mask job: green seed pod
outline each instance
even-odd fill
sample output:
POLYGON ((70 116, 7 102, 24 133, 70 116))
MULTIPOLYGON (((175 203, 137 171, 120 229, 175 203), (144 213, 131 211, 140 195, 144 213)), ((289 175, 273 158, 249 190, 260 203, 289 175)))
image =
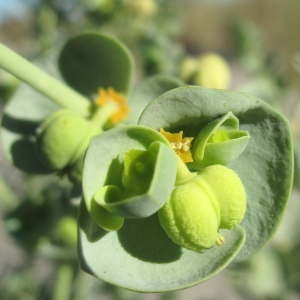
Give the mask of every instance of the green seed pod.
POLYGON ((176 188, 172 193, 170 198, 158 213, 160 223, 167 234, 175 243, 185 248, 196 251, 200 251, 204 248, 210 248, 215 243, 220 245, 225 241, 218 231, 220 229, 231 229, 238 225, 242 220, 245 214, 246 208, 246 194, 242 183, 237 174, 229 168, 219 165, 214 165, 207 168, 186 183, 176 188))
POLYGON ((38 131, 36 145, 37 143, 37 152, 44 165, 51 170, 61 170, 76 164, 78 160, 82 156, 88 145, 90 138, 101 131, 92 123, 83 118, 77 113, 74 111, 65 109, 63 110, 59 110, 50 115, 41 125, 38 131))
POLYGON ((196 177, 175 189, 172 193, 170 198, 158 213, 160 224, 173 242, 187 249, 195 251, 200 251, 206 248, 210 248, 217 241, 220 218, 220 214, 218 204, 214 196, 208 186, 207 188, 199 187, 196 177))
POLYGON ((199 85, 203 87, 211 88, 224 89, 228 88, 231 78, 231 72, 230 68, 228 64, 224 58, 217 54, 213 53, 206 53, 208 54, 201 55, 198 60, 198 71, 194 75, 193 80, 193 84, 199 85))
POLYGON ((206 168, 201 172, 199 174, 195 179, 201 185, 205 182, 209 186, 217 201, 220 209, 221 220, 220 221, 220 228, 227 229, 231 229, 237 226, 241 222, 244 217, 246 210, 247 203, 246 202, 246 193, 242 181, 234 171, 226 167, 219 165, 215 165, 206 168))

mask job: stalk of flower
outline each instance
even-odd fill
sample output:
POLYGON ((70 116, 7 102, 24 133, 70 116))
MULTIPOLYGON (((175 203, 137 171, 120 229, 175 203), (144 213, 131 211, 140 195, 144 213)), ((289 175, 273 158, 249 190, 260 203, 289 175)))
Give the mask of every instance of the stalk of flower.
POLYGON ((96 106, 92 115, 91 120, 100 126, 106 128, 104 129, 110 128, 114 126, 123 120, 127 119, 129 112, 129 107, 127 103, 126 98, 123 94, 117 92, 111 87, 106 89, 102 88, 99 88, 97 97, 94 101, 95 105, 96 106))

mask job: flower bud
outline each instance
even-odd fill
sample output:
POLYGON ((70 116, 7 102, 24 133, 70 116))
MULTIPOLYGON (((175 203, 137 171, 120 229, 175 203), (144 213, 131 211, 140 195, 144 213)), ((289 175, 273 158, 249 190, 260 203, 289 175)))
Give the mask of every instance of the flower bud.
POLYGON ((37 152, 43 164, 52 171, 61 170, 74 165, 83 154, 87 147, 91 137, 97 134, 100 130, 92 123, 83 118, 77 113, 74 111, 65 109, 63 110, 59 110, 50 115, 41 125, 38 131, 36 143, 37 145, 37 152))

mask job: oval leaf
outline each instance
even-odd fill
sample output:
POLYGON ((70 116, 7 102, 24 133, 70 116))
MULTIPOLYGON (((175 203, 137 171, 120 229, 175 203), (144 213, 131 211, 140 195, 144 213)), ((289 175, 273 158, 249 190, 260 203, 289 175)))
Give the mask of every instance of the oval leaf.
POLYGON ((87 95, 91 95, 97 93, 99 87, 107 88, 112 86, 117 92, 126 93, 130 84, 132 69, 132 58, 130 53, 125 46, 113 38, 103 34, 95 33, 86 33, 73 38, 68 41, 63 48, 59 58, 59 67, 62 75, 68 84, 80 93, 87 95))
POLYGON ((186 136, 197 136, 200 130, 209 123, 231 111, 239 120, 241 130, 247 131, 251 137, 245 150, 237 159, 227 165, 239 175, 245 187, 247 195, 247 209, 245 217, 241 224, 246 231, 247 240, 244 246, 237 256, 237 260, 242 260, 247 258, 263 247, 273 235, 282 217, 291 190, 293 170, 293 154, 290 128, 287 120, 270 106, 258 98, 247 94, 225 90, 207 89, 200 87, 187 86, 170 91, 162 95, 148 105, 140 117, 139 124, 156 129, 163 128, 171 132, 178 132, 182 130, 186 136))
POLYGON ((160 225, 156 213, 148 218, 136 219, 126 219, 122 228, 116 232, 108 232, 100 228, 93 220, 87 210, 83 200, 80 207, 79 222, 79 256, 82 269, 98 278, 113 284, 132 290, 142 292, 159 292, 183 289, 200 283, 210 278, 224 268, 232 259, 240 249, 244 241, 244 231, 240 226, 232 230, 221 230, 221 234, 225 237, 226 241, 221 247, 215 246, 200 253, 185 249, 173 243, 168 237, 160 225))

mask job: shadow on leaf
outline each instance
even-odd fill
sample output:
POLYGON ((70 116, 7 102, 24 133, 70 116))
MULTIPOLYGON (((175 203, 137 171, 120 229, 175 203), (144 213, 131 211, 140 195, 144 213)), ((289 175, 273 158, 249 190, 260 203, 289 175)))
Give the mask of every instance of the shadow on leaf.
POLYGON ((168 263, 179 260, 182 254, 181 247, 173 243, 169 237, 166 234, 160 225, 157 214, 155 214, 147 218, 137 219, 126 219, 124 225, 118 232, 119 241, 126 252, 139 259, 145 261, 155 263, 168 263))
POLYGON ((98 225, 94 221, 88 211, 86 207, 85 202, 86 201, 82 200, 80 205, 79 214, 79 226, 84 232, 89 242, 93 243, 96 242, 106 235, 106 234, 110 232, 104 230, 98 225))
POLYGON ((39 160, 36 154, 34 141, 33 142, 28 139, 24 138, 25 139, 20 139, 15 141, 11 146, 10 152, 11 152, 13 163, 17 168, 25 172, 36 174, 48 174, 52 172, 45 168, 39 160))
POLYGON ((28 121, 28 120, 17 119, 8 115, 9 114, 4 114, 3 116, 2 123, 2 127, 14 133, 16 133, 27 136, 32 135, 34 134, 36 129, 39 124, 39 122, 28 121))

